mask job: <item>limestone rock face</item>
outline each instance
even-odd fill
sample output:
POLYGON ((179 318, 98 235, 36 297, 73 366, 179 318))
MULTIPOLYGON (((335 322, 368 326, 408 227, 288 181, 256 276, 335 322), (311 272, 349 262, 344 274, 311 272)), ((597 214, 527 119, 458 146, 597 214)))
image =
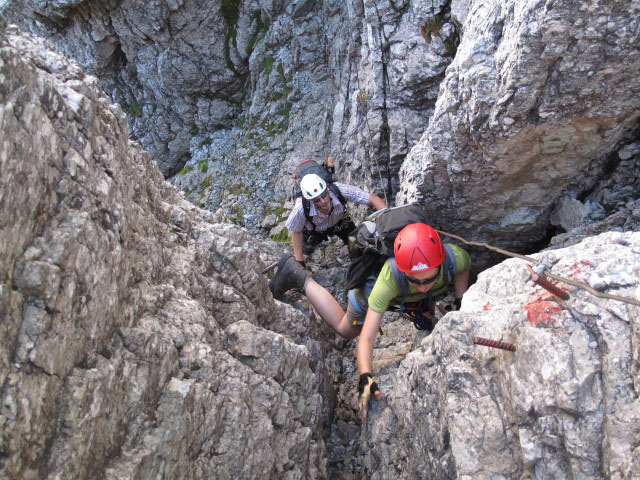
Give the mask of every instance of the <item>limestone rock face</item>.
POLYGON ((274 303, 261 269, 281 253, 274 244, 257 244, 243 229, 220 222, 221 216, 197 209, 164 180, 156 165, 137 143, 129 141, 125 113, 100 90, 97 80, 56 52, 49 43, 20 34, 14 26, 0 29, 0 236, 0 382, 2 386, 0 478, 323 478, 326 474, 321 424, 327 421, 331 390, 316 330, 296 309, 274 303))
POLYGON ((227 32, 230 22, 237 22, 241 12, 222 8, 219 2, 197 2, 190 0, 171 0, 159 2, 128 1, 124 2, 80 0, 50 2, 17 0, 8 2, 4 15, 11 21, 19 21, 22 26, 53 41, 61 52, 79 62, 82 67, 98 77, 103 87, 129 114, 133 135, 152 155, 164 173, 168 174, 187 159, 189 142, 192 136, 189 132, 194 126, 210 129, 230 126, 234 107, 241 99, 242 78, 247 73, 247 53, 234 41, 230 41, 227 32))
MULTIPOLYGON (((570 2, 354 1, 263 0, 241 2, 162 0, 157 2, 66 0, 52 2, 8 0, 0 8, 63 46, 96 76, 88 75, 45 42, 0 24, 0 150, 0 478, 340 478, 633 478, 640 469, 640 408, 639 309, 570 287, 571 300, 559 305, 542 290, 526 283, 523 262, 510 260, 482 274, 464 299, 462 311, 447 314, 429 337, 417 336, 410 322, 387 314, 372 363, 385 397, 373 406, 365 430, 357 427, 354 343, 338 341, 303 299, 292 297, 291 305, 273 301, 261 270, 280 256, 283 246, 253 239, 244 229, 223 220, 278 229, 286 203, 268 201, 288 196, 292 182, 287 169, 307 155, 321 158, 336 151, 339 179, 397 191, 396 173, 407 151, 401 200, 419 199, 445 229, 523 248, 540 239, 551 219, 566 232, 553 242, 568 248, 538 254, 553 271, 611 293, 640 298, 640 236, 640 212, 637 138, 631 132, 637 122, 638 52, 638 2, 570 2), (199 210, 163 178, 187 152, 192 156, 176 181, 191 200, 217 212, 199 210), (473 335, 515 343, 515 354, 469 344, 473 335), (138 143, 128 140, 127 115, 114 99, 126 104, 134 135, 157 156, 162 172, 138 143), (336 355, 334 347, 342 343, 346 355, 336 355), (265 204, 274 210, 266 223, 265 204)), ((343 300, 339 281, 347 266, 346 247, 337 241, 316 249, 309 263, 315 278, 343 300)))
POLYGON ((607 205, 619 204, 619 192, 640 182, 639 168, 628 169, 627 185, 604 188, 623 157, 636 148, 639 105, 638 0, 590 0, 577 6, 570 0, 485 1, 439 0, 328 0, 320 3, 303 0, 161 0, 156 2, 79 0, 7 0, 0 4, 0 15, 54 42, 61 51, 78 61, 128 113, 132 136, 150 153, 163 172, 195 204, 215 212, 222 207, 228 220, 266 234, 264 219, 275 212, 268 203, 286 201, 293 191, 292 167, 303 160, 336 157, 337 179, 358 184, 396 203, 418 200, 430 210, 433 223, 445 230, 519 250, 532 250, 555 233, 603 220, 590 215, 603 207, 607 215, 620 215, 626 204, 611 210, 607 205), (597 189, 603 194, 570 221, 553 216, 567 203, 582 202, 597 189))
MULTIPOLYGON (((640 403, 637 392, 640 385, 640 307, 614 300, 598 298, 576 287, 560 284, 571 296, 568 301, 558 304, 546 290, 526 281, 527 271, 522 260, 511 259, 480 274, 477 281, 464 296, 461 311, 447 314, 437 325, 432 334, 417 343, 417 347, 396 366, 388 366, 376 374, 384 399, 374 404, 368 419, 364 466, 369 479, 395 478, 474 479, 499 478, 605 478, 634 479, 640 469, 640 403), (471 344, 472 337, 481 337, 515 344, 515 353, 471 344)), ((549 251, 535 256, 555 274, 586 283, 599 291, 640 299, 640 233, 612 232, 589 238, 569 248, 549 251)))
POLYGON ((269 2, 260 2, 260 14, 265 26, 249 59, 250 89, 234 129, 207 134, 202 133, 191 142, 191 158, 184 169, 170 181, 187 192, 190 200, 204 208, 220 205, 226 206, 229 218, 255 230, 271 212, 268 200, 286 201, 294 190, 293 167, 309 157, 321 161, 332 155, 336 160, 336 178, 347 183, 354 183, 392 201, 398 186, 397 173, 405 156, 422 134, 435 105, 439 84, 452 57, 457 39, 456 29, 451 22, 445 2, 335 1, 323 2, 284 2, 282 9, 268 8, 269 2), (432 23, 434 32, 426 33, 425 25, 432 23), (225 181, 213 182, 222 173, 225 181))
MULTIPOLYGON (((576 198, 598 188, 598 183, 609 178, 610 172, 621 159, 614 153, 637 138, 637 120, 640 114, 640 53, 638 39, 640 2, 593 0, 582 2, 520 1, 472 2, 467 13, 457 4, 456 15, 465 19, 460 45, 443 81, 434 114, 423 136, 407 158, 401 172, 402 200, 418 200, 430 210, 435 223, 450 231, 523 250, 529 249, 546 237, 551 212, 562 197, 576 198)), ((637 166, 631 172, 634 180, 640 178, 637 166)))
POLYGON ((321 160, 334 155, 340 180, 355 182, 381 194, 384 188, 391 194, 398 190, 397 173, 406 154, 422 135, 434 108, 444 71, 453 58, 458 35, 445 1, 339 0, 312 2, 304 0, 261 0, 225 1, 161 0, 150 4, 141 0, 115 1, 82 0, 47 2, 28 0, 7 0, 1 15, 27 30, 51 40, 64 54, 76 60, 85 70, 95 75, 108 93, 128 112, 132 135, 151 154, 167 177, 176 173, 187 163, 182 175, 173 177, 173 182, 188 193, 190 201, 215 211, 220 205, 228 208, 227 216, 246 226, 260 228, 267 201, 285 199, 294 184, 290 175, 294 165, 308 158, 321 160))

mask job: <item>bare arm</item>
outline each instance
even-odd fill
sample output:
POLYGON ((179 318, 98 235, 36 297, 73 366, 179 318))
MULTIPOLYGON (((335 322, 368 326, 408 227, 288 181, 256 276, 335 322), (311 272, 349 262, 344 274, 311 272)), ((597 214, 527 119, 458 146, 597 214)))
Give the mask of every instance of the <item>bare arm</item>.
POLYGON ((369 308, 366 315, 364 324, 357 345, 357 365, 359 374, 367 373, 371 373, 372 367, 372 361, 373 347, 384 315, 369 308))
POLYGON ((294 232, 290 232, 294 254, 295 259, 300 262, 304 261, 303 250, 303 235, 302 231, 298 232, 294 232))
POLYGON ((455 298, 457 299, 462 298, 463 294, 467 291, 469 282, 469 271, 467 270, 454 276, 454 284, 455 298))
POLYGON ((374 207, 376 210, 380 210, 386 208, 387 208, 387 206, 385 202, 379 197, 373 194, 369 194, 369 199, 367 205, 374 207))
POLYGON ((358 401, 362 421, 365 422, 367 418, 369 400, 372 394, 377 399, 381 394, 379 387, 371 375, 373 347, 382 320, 383 314, 376 312, 369 308, 367 312, 361 334, 358 341, 357 350, 357 364, 360 375, 358 385, 359 396, 358 401))

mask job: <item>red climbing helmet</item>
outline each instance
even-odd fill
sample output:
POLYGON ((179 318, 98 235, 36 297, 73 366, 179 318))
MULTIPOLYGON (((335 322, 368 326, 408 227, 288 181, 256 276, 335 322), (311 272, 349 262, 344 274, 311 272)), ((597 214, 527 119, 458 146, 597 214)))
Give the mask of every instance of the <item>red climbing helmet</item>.
POLYGON ((395 262, 398 269, 405 273, 422 272, 436 268, 443 263, 445 256, 445 250, 437 231, 430 226, 423 223, 414 223, 406 226, 398 233, 394 242, 394 250, 395 262))

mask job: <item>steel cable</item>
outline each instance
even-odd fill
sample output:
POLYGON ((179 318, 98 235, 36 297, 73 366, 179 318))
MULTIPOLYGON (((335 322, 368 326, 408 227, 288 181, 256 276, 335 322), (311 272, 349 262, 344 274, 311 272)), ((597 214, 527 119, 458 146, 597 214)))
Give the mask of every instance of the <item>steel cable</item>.
MULTIPOLYGON (((561 276, 548 272, 544 272, 544 276, 548 277, 575 287, 583 289, 587 291, 596 297, 610 299, 619 301, 638 306, 640 306, 640 301, 632 298, 600 292, 585 283, 565 278, 561 276)), ((439 230, 437 230, 440 234, 460 241, 468 245, 483 247, 510 257, 517 258, 530 262, 536 265, 540 263, 537 260, 531 257, 514 253, 480 242, 468 241, 458 236, 439 230)))

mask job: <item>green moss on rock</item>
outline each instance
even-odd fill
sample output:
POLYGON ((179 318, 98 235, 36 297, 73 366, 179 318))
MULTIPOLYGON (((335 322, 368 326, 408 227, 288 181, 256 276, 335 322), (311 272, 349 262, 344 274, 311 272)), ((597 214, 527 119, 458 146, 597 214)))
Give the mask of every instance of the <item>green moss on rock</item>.
POLYGON ((271 236, 270 238, 274 241, 281 243, 290 243, 289 233, 287 228, 285 227, 279 234, 271 236))
POLYGON ((185 165, 185 167, 177 174, 180 176, 182 176, 193 170, 194 167, 191 165, 185 165))

